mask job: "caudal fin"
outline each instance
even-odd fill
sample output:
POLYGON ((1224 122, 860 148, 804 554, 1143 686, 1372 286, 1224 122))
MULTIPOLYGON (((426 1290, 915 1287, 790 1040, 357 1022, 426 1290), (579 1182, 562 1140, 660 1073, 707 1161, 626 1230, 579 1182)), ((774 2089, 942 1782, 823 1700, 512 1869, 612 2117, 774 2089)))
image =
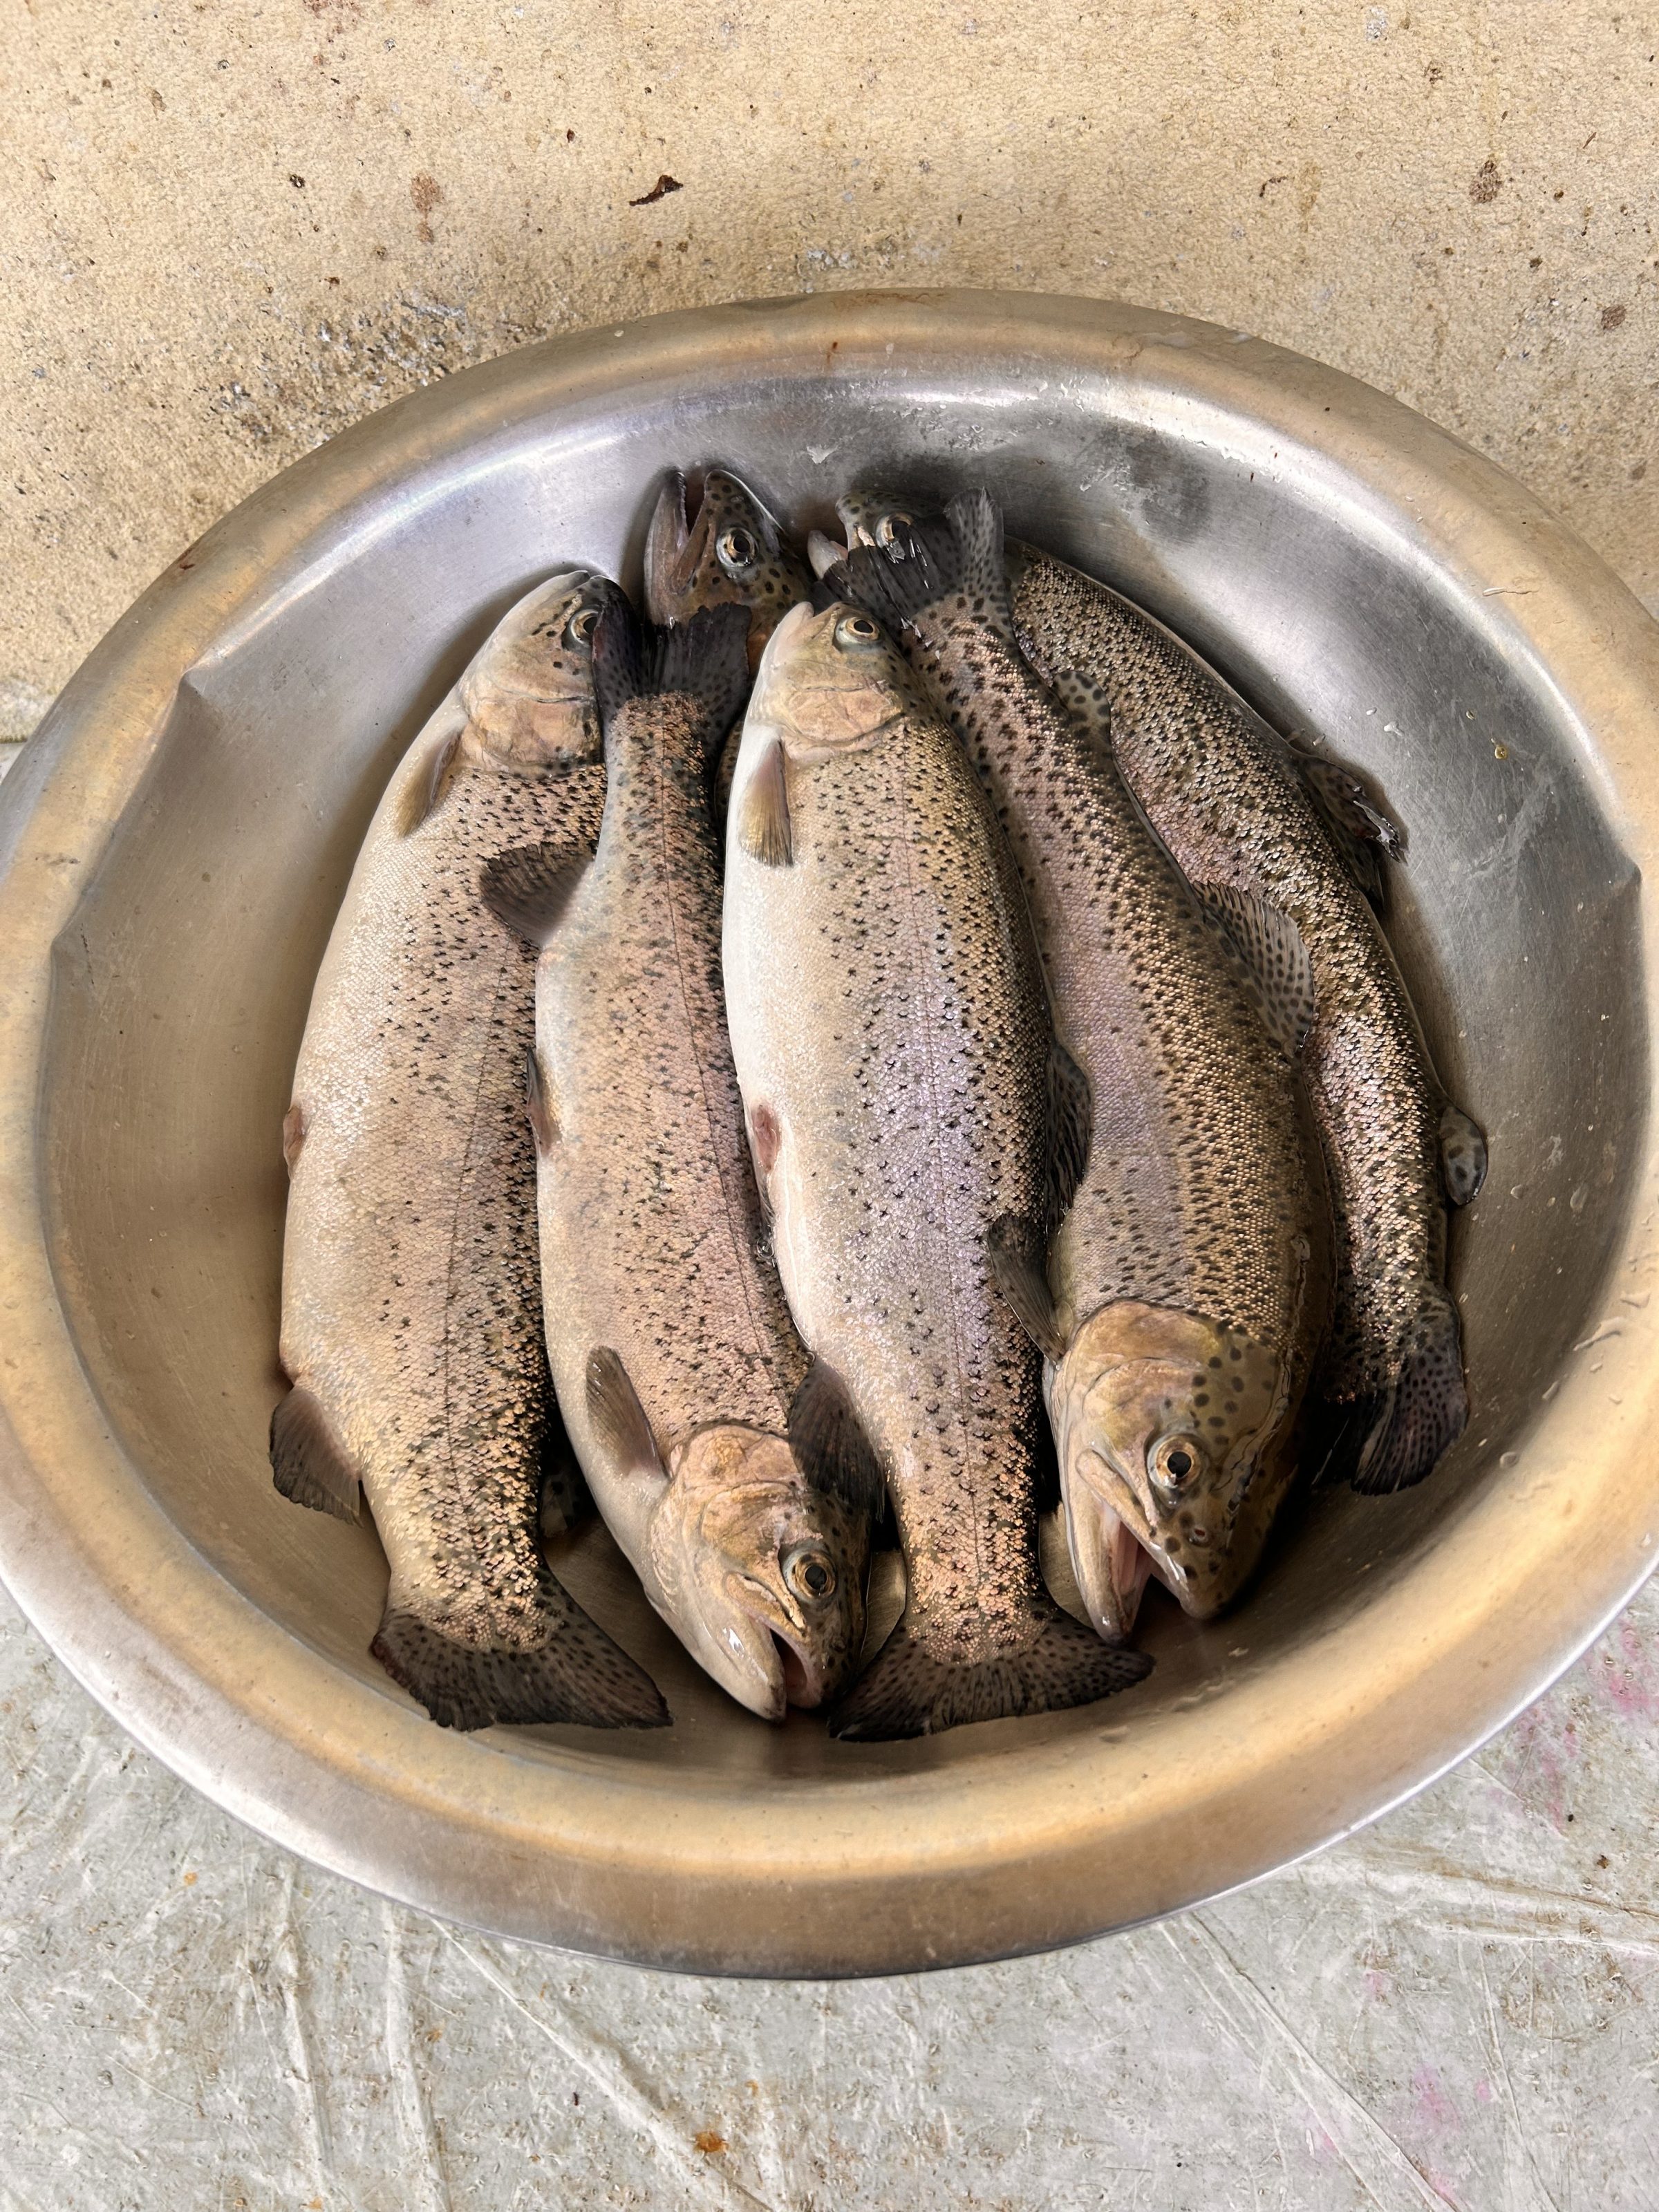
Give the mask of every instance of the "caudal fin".
POLYGON ((1149 1654, 1108 1644, 1056 1607, 1044 1617, 1033 1641, 1017 1650, 971 1663, 951 1663, 925 1650, 907 1611, 868 1668, 830 1716, 830 1730, 837 1738, 867 1741, 895 1740, 933 1734, 964 1723, 1029 1713, 1063 1710, 1095 1702, 1144 1680, 1154 1666, 1149 1654))
POLYGON ((1403 1338, 1398 1368, 1392 1386, 1375 1397, 1366 1409, 1370 1418, 1350 1478, 1352 1488, 1364 1495, 1388 1494, 1422 1482, 1464 1430, 1468 1412, 1456 1315, 1448 1295, 1439 1285, 1426 1285, 1418 1315, 1403 1338))
POLYGON ((629 699, 653 695, 678 695, 692 699, 702 711, 704 742, 717 752, 745 699, 751 682, 746 647, 750 614, 745 605, 723 605, 698 611, 689 621, 659 627, 641 625, 626 604, 606 606, 593 633, 592 663, 596 696, 606 724, 629 699))
POLYGON ((666 1726, 672 1718, 652 1679, 580 1608, 551 1575, 543 1580, 545 1640, 535 1648, 475 1647, 458 1641, 412 1612, 388 1604, 370 1650, 389 1674, 420 1702, 440 1726, 470 1731, 497 1723, 531 1725, 562 1723, 606 1728, 666 1726))
POLYGON ((975 488, 952 499, 941 514, 911 522, 896 522, 883 545, 854 547, 844 562, 828 569, 823 581, 893 627, 901 628, 927 608, 961 592, 1012 638, 1012 617, 1005 562, 1001 510, 984 489, 975 488))

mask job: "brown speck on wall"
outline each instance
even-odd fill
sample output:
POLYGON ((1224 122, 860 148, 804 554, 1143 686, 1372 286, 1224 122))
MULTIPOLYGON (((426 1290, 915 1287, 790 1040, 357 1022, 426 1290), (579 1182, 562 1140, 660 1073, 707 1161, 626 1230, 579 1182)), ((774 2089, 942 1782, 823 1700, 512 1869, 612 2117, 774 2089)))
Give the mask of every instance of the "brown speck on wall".
POLYGON ((433 211, 442 200, 443 192, 434 178, 422 171, 413 178, 410 189, 410 199, 420 219, 418 234, 422 243, 429 245, 434 242, 434 233, 430 219, 433 211))

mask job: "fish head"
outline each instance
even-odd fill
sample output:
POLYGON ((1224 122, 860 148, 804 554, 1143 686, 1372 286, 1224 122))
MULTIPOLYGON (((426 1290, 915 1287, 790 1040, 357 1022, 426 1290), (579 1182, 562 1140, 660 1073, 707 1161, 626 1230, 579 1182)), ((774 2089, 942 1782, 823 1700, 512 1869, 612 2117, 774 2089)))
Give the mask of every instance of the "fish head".
POLYGON ((748 721, 775 732, 792 761, 808 762, 866 747, 918 703, 914 678, 901 653, 876 619, 860 609, 836 602, 818 613, 805 605, 793 608, 775 630, 762 662, 749 712, 748 721))
POLYGON ((738 1701, 769 1721, 781 1720, 787 1705, 817 1707, 838 1692, 859 1656, 864 1632, 869 1529, 842 1502, 807 1484, 786 1440, 740 1424, 720 1423, 696 1431, 672 1455, 669 1481, 653 1515, 649 1535, 651 1560, 667 1617, 699 1663, 738 1701))
POLYGON ((1291 1471, 1290 1394, 1285 1358, 1243 1330, 1193 1314, 1127 1301, 1104 1307, 1079 1329, 1048 1387, 1059 1458, 1067 1536, 1079 1585, 1096 1627, 1109 1638, 1127 1633, 1148 1577, 1155 1573, 1191 1616, 1209 1620, 1229 1604, 1252 1571, 1291 1471))
POLYGON ((836 514, 842 526, 848 550, 862 545, 885 550, 892 544, 896 535, 919 520, 925 508, 896 493, 879 488, 854 487, 836 501, 836 514))
POLYGON ((645 554, 645 602, 649 620, 659 624, 685 622, 702 609, 733 603, 750 609, 749 653, 750 669, 757 666, 767 641, 788 608, 811 597, 811 575, 763 504, 735 475, 713 469, 705 474, 694 520, 689 517, 687 480, 673 472, 659 495, 650 525, 645 554))
POLYGON ((604 745, 592 667, 592 637, 605 608, 623 599, 618 586, 583 568, 556 574, 518 602, 493 631, 461 678, 459 698, 469 720, 463 746, 478 763, 524 773, 599 760, 604 745))

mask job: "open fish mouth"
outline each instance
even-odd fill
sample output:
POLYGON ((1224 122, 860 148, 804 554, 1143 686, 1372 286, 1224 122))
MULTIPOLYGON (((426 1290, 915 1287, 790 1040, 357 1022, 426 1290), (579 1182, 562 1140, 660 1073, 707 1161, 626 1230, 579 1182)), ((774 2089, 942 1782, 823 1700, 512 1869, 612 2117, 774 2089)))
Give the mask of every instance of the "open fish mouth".
POLYGON ((1167 1564, 1127 1520, 1091 1491, 1081 1498, 1067 1497, 1065 1510, 1065 1524, 1074 1576, 1093 1626, 1109 1641, 1126 1637, 1132 1632, 1146 1588, 1155 1575, 1169 1587, 1167 1564))
MULTIPOLYGON (((1121 1509, 1093 1487, 1073 1483, 1065 1500, 1065 1523, 1074 1575, 1093 1626, 1109 1640, 1125 1637, 1132 1631, 1146 1590, 1153 1579, 1158 1582, 1190 1616, 1206 1619, 1218 1609, 1224 1571, 1197 1573, 1198 1560, 1188 1565, 1176 1560, 1140 1516, 1121 1509)), ((1218 1570, 1227 1554, 1225 1544, 1216 1547, 1218 1570)), ((1206 1538, 1203 1565, 1209 1567, 1210 1552, 1206 1538)))
MULTIPOLYGON (((670 617, 672 602, 685 592, 697 565, 702 544, 694 543, 688 507, 688 480, 678 471, 672 471, 657 501, 649 527, 645 551, 645 592, 651 619, 660 622, 670 617)), ((698 536, 706 539, 705 529, 698 536)))
POLYGON ((824 1685, 821 1672, 813 1666, 806 1654, 775 1629, 770 1632, 772 1642, 782 1669, 783 1693, 787 1705, 805 1709, 814 1708, 823 1701, 824 1685))
MULTIPOLYGON (((719 469, 705 472, 694 507, 687 477, 678 471, 671 472, 659 495, 648 530, 644 557, 646 602, 650 618, 656 622, 682 619, 688 611, 678 604, 690 589, 710 551, 710 542, 724 514, 735 522, 756 515, 757 504, 738 479, 719 469)), ((762 552, 759 530, 750 530, 762 552)))
POLYGON ((738 1601, 720 1643, 727 1647, 715 1677, 738 1701, 764 1719, 779 1723, 791 1706, 811 1710, 823 1704, 830 1688, 823 1662, 770 1603, 738 1601))

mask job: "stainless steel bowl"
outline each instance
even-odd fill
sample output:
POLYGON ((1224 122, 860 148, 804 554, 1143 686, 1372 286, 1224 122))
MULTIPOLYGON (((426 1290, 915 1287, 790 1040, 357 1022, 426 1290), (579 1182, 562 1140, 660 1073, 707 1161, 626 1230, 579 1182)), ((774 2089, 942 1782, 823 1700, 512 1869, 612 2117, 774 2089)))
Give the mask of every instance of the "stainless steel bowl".
POLYGON ((662 1966, 817 1976, 960 1962, 1064 1943, 1198 1900, 1316 1848, 1416 1790, 1542 1690, 1647 1574, 1659 1519, 1654 1151, 1648 1110, 1652 910, 1638 892, 1659 830, 1659 629, 1589 552, 1499 470, 1376 392, 1237 333, 1115 305, 1024 295, 844 294, 682 314, 531 348, 403 402, 285 472, 182 556, 97 649, 0 793, 0 1567, 23 1607, 93 1694, 178 1773, 270 1836, 375 1888, 492 1929, 662 1966), (989 482, 1018 530, 1109 577, 1196 641, 1259 706, 1367 770, 1411 830, 1393 924, 1443 1072, 1492 1138, 1488 1188, 1452 1237, 1476 1409, 1465 1443, 1422 1491, 1389 1501, 1318 1495, 1238 1613, 1206 1631, 1149 1601, 1153 1680, 1103 1707, 890 1747, 836 1745, 805 1717, 775 1732, 721 1699, 651 1618, 599 1532, 578 1543, 566 1571, 665 1686, 678 1725, 640 1738, 551 1729, 458 1736, 434 1729, 368 1658, 386 1572, 374 1535, 294 1510, 273 1493, 264 1450, 275 1371, 283 1179, 276 1136, 311 984, 361 834, 392 763, 496 614, 535 577, 574 558, 629 576, 657 472, 716 459, 738 468, 803 525, 863 471, 934 488, 989 482))

